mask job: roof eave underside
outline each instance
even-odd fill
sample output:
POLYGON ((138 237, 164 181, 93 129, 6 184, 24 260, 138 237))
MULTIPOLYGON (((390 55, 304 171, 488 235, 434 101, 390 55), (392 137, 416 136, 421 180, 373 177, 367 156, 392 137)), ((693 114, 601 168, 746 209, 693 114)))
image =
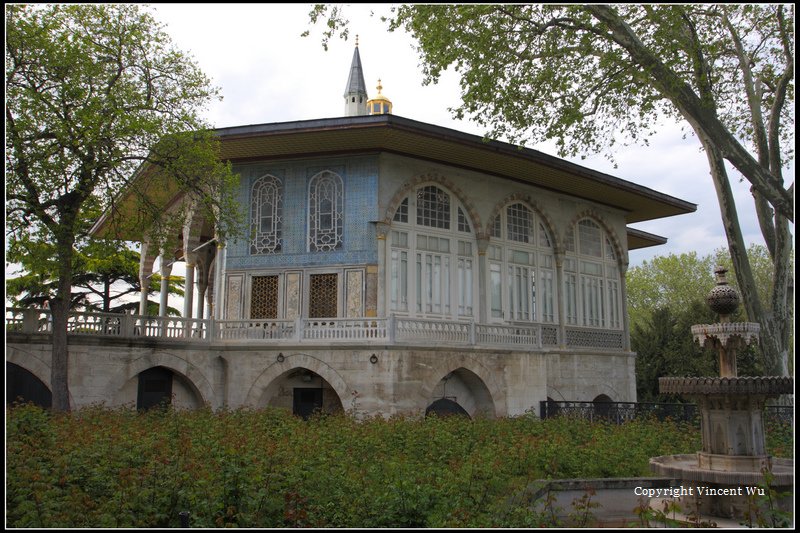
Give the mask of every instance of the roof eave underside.
POLYGON ((222 158, 234 162, 241 162, 304 157, 387 152, 432 161, 532 185, 625 211, 627 224, 694 212, 696 205, 630 182, 577 165, 540 152, 494 141, 485 141, 479 137, 390 115, 378 115, 235 127, 216 130, 222 145, 222 158))

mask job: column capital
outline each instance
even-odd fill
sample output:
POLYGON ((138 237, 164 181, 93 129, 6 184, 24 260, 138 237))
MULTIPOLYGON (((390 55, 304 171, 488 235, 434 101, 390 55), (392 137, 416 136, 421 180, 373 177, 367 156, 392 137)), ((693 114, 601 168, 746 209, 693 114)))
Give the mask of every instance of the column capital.
POLYGON ((390 230, 390 225, 382 221, 376 222, 376 236, 378 240, 385 240, 390 230))

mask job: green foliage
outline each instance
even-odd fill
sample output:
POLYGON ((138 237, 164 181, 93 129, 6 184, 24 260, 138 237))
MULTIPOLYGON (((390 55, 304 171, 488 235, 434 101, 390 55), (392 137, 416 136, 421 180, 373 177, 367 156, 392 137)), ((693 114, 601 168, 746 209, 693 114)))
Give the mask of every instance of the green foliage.
MULTIPOLYGON (((540 527, 557 524, 552 501, 535 511, 535 479, 649 476, 648 460, 653 456, 693 452, 700 448, 699 429, 681 423, 640 420, 618 425, 566 418, 541 420, 531 417, 471 421, 460 417, 415 419, 378 417, 360 421, 344 415, 323 415, 304 421, 283 410, 180 411, 169 408, 138 412, 128 409, 87 408, 73 414, 50 413, 29 404, 6 409, 7 456, 6 514, 9 527, 178 527, 180 511, 189 511, 191 527, 350 527, 354 528, 469 527, 540 527)), ((572 522, 590 524, 595 506, 589 494, 573 503, 572 522)), ((793 456, 791 430, 787 447, 776 447, 769 428, 768 445, 774 454, 793 456)))
POLYGON ((67 331, 67 315, 71 302, 76 249, 100 213, 106 213, 105 236, 139 238, 147 231, 156 245, 170 245, 184 224, 189 206, 195 206, 208 223, 225 235, 236 230, 241 216, 233 200, 234 177, 230 165, 220 162, 218 145, 199 115, 219 93, 193 61, 177 49, 146 8, 133 4, 12 4, 6 8, 6 232, 11 253, 25 253, 19 247, 31 242, 52 245, 52 257, 37 256, 44 272, 54 272, 57 283, 51 306, 53 321, 53 348, 50 371, 54 410, 69 410, 67 331), (169 200, 181 197, 182 203, 166 214, 169 200))
MULTIPOLYGON (((139 266, 141 254, 128 248, 125 242, 96 239, 79 239, 75 248, 70 309, 116 313, 133 310, 138 313, 139 300, 130 301, 130 296, 140 294, 139 266)), ((24 273, 16 277, 7 279, 6 285, 7 295, 14 307, 43 307, 46 302, 53 299, 58 286, 58 269, 54 247, 51 243, 31 241, 23 236, 9 252, 7 259, 20 267, 24 273)), ((170 276, 168 285, 170 294, 183 296, 183 278, 170 276)), ((156 274, 149 279, 148 294, 159 293, 161 276, 156 274)), ((169 314, 179 315, 180 311, 170 307, 169 314)), ((149 307, 158 309, 158 302, 149 302, 149 307)))
MULTIPOLYGON (((459 417, 416 419, 379 417, 359 422, 348 416, 320 416, 305 422, 281 410, 192 411, 156 410, 140 413, 126 409, 86 408, 74 414, 52 414, 32 406, 19 406, 7 410, 7 524, 12 527, 178 527, 180 511, 189 511, 191 527, 525 527, 548 524, 548 517, 533 511, 531 487, 535 479, 581 477, 627 477, 647 474, 649 456, 692 452, 699 448, 699 431, 669 422, 637 421, 618 426, 564 418, 541 420, 529 417, 470 421, 459 417)), ((576 519, 589 520, 593 504, 590 499, 576 503, 576 519)))

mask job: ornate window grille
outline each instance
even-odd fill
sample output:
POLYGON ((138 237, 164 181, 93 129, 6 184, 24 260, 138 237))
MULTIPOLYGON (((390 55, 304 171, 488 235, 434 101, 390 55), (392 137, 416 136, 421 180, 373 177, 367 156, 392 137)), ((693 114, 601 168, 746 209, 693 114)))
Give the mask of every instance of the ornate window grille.
POLYGON ((343 244, 343 203, 344 189, 341 177, 329 171, 325 171, 312 178, 309 189, 309 250, 314 251, 331 251, 340 249, 343 244))
POLYGON ((251 304, 250 319, 276 319, 278 307, 278 276, 256 276, 252 278, 251 291, 251 304))
POLYGON ((309 307, 309 318, 334 318, 338 316, 338 274, 319 274, 310 276, 309 307))
POLYGON ((437 187, 433 185, 419 188, 417 195, 417 225, 443 229, 450 229, 450 199, 449 195, 437 187))
POLYGON ((279 179, 270 175, 266 175, 257 179, 253 184, 251 191, 251 231, 252 237, 250 250, 252 254, 271 254, 279 252, 282 246, 282 185, 279 179))

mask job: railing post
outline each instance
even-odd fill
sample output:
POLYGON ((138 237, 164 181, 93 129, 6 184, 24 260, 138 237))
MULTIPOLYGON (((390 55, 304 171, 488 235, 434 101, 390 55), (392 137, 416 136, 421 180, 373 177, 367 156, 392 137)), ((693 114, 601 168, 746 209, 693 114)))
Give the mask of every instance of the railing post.
POLYGON ((135 320, 134 317, 133 312, 124 312, 120 320, 120 337, 133 337, 134 325, 135 320))
POLYGON ((35 309, 24 309, 23 314, 22 331, 25 333, 34 333, 38 332, 39 326, 38 328, 39 317, 41 310, 35 309))
POLYGON ((469 344, 473 346, 477 344, 476 325, 473 319, 469 325, 469 344))
POLYGON ((396 339, 396 318, 394 313, 387 318, 387 326, 386 324, 388 340, 389 344, 394 344, 396 339))
POLYGON ((212 342, 217 339, 217 334, 218 336, 216 321, 212 318, 207 319, 207 332, 208 342, 212 342))
POLYGON ((303 331, 304 321, 299 315, 295 320, 295 338, 294 340, 298 342, 302 342, 303 338, 303 331))

